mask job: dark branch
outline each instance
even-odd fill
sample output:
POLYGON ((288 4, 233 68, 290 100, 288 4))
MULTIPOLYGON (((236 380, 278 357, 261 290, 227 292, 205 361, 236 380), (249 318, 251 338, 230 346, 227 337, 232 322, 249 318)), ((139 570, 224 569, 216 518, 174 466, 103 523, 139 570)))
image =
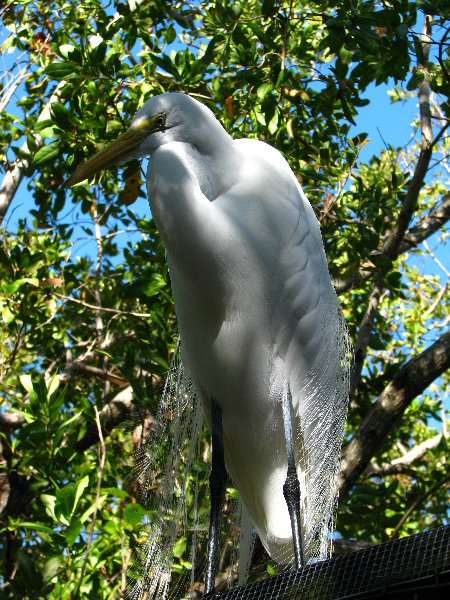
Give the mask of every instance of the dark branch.
POLYGON ((438 489, 443 486, 447 484, 450 480, 450 475, 448 474, 424 493, 410 506, 397 525, 395 529, 390 538, 391 539, 397 539, 399 535, 401 529, 404 524, 412 513, 430 496, 438 489))
MULTIPOLYGON (((107 434, 113 429, 123 423, 135 420, 138 415, 138 411, 133 401, 133 396, 131 387, 127 387, 117 394, 114 399, 105 406, 100 413, 100 419, 103 431, 107 434)), ((98 429, 95 423, 87 423, 85 435, 75 445, 76 451, 81 453, 99 441, 98 429)))
POLYGON ((443 197, 443 201, 439 206, 434 213, 428 216, 420 222, 414 227, 407 231, 399 247, 399 254, 417 246, 428 238, 441 228, 450 218, 450 193, 443 197))
MULTIPOLYGON (((23 178, 24 178, 33 161, 33 157, 29 152, 28 145, 25 141, 21 149, 25 153, 30 154, 25 158, 19 158, 13 162, 11 169, 7 170, 0 186, 0 223, 7 211, 23 178)), ((59 101, 62 87, 65 85, 65 81, 61 81, 56 87, 51 96, 38 118, 37 122, 50 118, 50 109, 52 104, 59 101)), ((37 150, 44 144, 44 139, 37 133, 33 135, 37 150)))
POLYGON ((4 413, 0 415, 0 428, 10 429, 14 429, 21 426, 26 422, 24 416, 16 413, 4 413))
MULTIPOLYGON (((422 64, 418 63, 419 67, 423 69, 424 79, 419 89, 419 101, 422 137, 421 149, 407 193, 396 222, 392 230, 386 237, 380 252, 392 262, 399 254, 401 244, 415 211, 419 194, 424 182, 432 155, 433 147, 430 104, 430 89, 428 67, 428 58, 430 47, 431 26, 432 18, 426 15, 421 39, 424 59, 422 64)), ((374 272, 373 282, 366 309, 362 318, 355 346, 355 358, 351 374, 350 391, 350 399, 352 399, 358 386, 375 317, 378 311, 379 302, 384 288, 384 281, 390 267, 385 267, 374 272)))
POLYGON ((405 364, 386 387, 373 406, 354 436, 344 449, 342 457, 342 462, 340 492, 341 497, 347 493, 367 467, 373 457, 412 401, 416 397, 438 377, 450 367, 450 330, 444 334, 431 346, 405 364))

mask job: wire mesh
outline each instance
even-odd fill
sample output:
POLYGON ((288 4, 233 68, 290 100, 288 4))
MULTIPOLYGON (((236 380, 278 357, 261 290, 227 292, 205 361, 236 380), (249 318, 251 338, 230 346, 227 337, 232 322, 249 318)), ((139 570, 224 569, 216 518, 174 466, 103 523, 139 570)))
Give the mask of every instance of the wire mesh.
POLYGON ((335 558, 309 565, 298 571, 288 571, 254 583, 232 589, 222 593, 208 596, 212 600, 290 600, 350 600, 384 598, 393 598, 397 599, 410 598, 428 600, 450 598, 450 525, 397 540, 377 545, 355 552, 335 558))

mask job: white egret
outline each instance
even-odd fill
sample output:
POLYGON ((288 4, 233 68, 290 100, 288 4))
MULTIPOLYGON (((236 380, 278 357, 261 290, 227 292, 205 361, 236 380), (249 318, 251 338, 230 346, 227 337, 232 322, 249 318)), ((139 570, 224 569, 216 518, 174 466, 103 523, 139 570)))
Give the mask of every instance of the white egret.
POLYGON ((285 432, 286 418, 292 420, 293 452, 301 493, 301 531, 305 559, 329 555, 330 531, 337 498, 340 450, 347 407, 349 352, 348 336, 336 294, 331 284, 318 221, 296 178, 281 153, 265 143, 251 139, 232 139, 207 107, 183 93, 167 93, 149 99, 136 114, 129 130, 79 168, 65 183, 69 187, 111 165, 151 154, 147 175, 147 186, 151 210, 166 248, 185 365, 201 399, 207 419, 211 427, 211 397, 222 414, 225 464, 264 546, 274 560, 287 565, 293 558, 291 521, 283 492, 288 464, 285 432))

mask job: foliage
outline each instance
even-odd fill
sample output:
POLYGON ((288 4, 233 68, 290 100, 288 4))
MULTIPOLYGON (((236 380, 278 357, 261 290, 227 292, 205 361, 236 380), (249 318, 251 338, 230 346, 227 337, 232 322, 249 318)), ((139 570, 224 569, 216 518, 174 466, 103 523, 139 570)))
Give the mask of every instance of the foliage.
MULTIPOLYGON (((346 0, 342 3, 297 1, 185 2, 69 0, 10 2, 2 4, 2 53, 8 66, 1 80, 0 159, 5 176, 0 191, 0 214, 6 214, 0 251, 1 354, 0 473, 0 598, 118 598, 124 595, 126 575, 143 512, 136 500, 136 486, 126 484, 126 464, 141 440, 136 417, 148 425, 154 415, 177 335, 164 249, 144 203, 146 194, 136 162, 108 172, 68 193, 59 188, 76 166, 122 132, 140 104, 163 91, 185 91, 209 105, 233 137, 257 137, 283 151, 320 219, 329 265, 357 351, 347 433, 350 444, 377 401, 398 373, 434 343, 442 341, 449 322, 449 274, 444 265, 430 275, 434 255, 425 241, 433 236, 439 245, 447 244, 449 209, 448 181, 450 60, 448 12, 444 2, 346 0), (354 127, 360 107, 369 104, 374 85, 389 84, 393 103, 419 94, 433 114, 432 122, 423 111, 412 129, 413 141, 401 140, 363 163, 360 156, 368 135, 354 127), (21 201, 11 174, 30 192, 35 204, 15 223, 21 201), (425 13, 430 18, 431 52, 421 31, 425 13), (426 124, 431 124, 434 146, 426 146, 426 124), (102 417, 104 445, 99 440, 97 413, 102 417)), ((450 383, 444 368, 425 391, 418 388, 370 460, 351 481, 338 515, 337 530, 348 539, 379 541, 448 522, 447 489, 443 482, 448 475, 446 424, 443 402, 450 383), (398 533, 396 527, 410 506, 414 509, 398 533)), ((189 565, 189 542, 182 536, 175 549, 175 572, 181 574, 189 565)), ((200 479, 207 477, 206 465, 199 465, 200 479)))

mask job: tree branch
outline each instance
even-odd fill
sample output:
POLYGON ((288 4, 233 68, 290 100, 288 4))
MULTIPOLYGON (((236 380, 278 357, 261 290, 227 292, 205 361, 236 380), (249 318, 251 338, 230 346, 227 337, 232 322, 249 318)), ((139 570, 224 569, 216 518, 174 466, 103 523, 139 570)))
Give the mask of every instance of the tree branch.
POLYGON ((0 428, 13 429, 19 427, 25 423, 25 419, 22 415, 15 413, 10 413, 6 412, 0 414, 0 428))
POLYGON ((91 304, 80 300, 76 298, 53 292, 53 295, 63 300, 72 302, 97 311, 99 310, 116 314, 122 315, 126 315, 144 318, 149 318, 153 316, 151 314, 143 313, 138 313, 110 308, 100 306, 91 304))
MULTIPOLYGON (((108 433, 117 426, 127 421, 134 421, 139 415, 139 410, 133 401, 133 391, 130 385, 120 391, 100 412, 100 419, 103 431, 108 433)), ((80 453, 99 441, 98 431, 96 426, 92 423, 87 423, 85 436, 75 443, 75 450, 80 453)))
POLYGON ((128 386, 128 381, 106 370, 88 365, 82 362, 74 361, 65 368, 61 375, 61 381, 65 383, 75 375, 82 374, 93 376, 104 382, 109 382, 122 387, 128 386))
POLYGON ((364 472, 364 476, 369 477, 375 476, 382 477, 389 475, 402 474, 406 473, 417 478, 417 472, 408 466, 413 462, 421 458, 430 450, 438 446, 442 438, 447 438, 448 434, 444 425, 446 421, 443 421, 443 433, 437 435, 425 440, 398 458, 393 460, 390 464, 384 464, 380 466, 370 463, 364 472))
POLYGON ((81 571, 74 596, 75 599, 79 598, 80 589, 83 582, 84 575, 88 560, 95 527, 96 518, 99 504, 103 472, 106 458, 106 449, 102 433, 99 414, 95 405, 94 407, 97 427, 100 444, 99 455, 99 464, 97 488, 92 521, 86 544, 86 549, 81 571))
POLYGON ((15 92, 25 78, 28 70, 32 62, 28 61, 26 65, 20 69, 16 76, 14 81, 10 81, 3 89, 3 96, 0 101, 0 113, 2 113, 6 108, 15 92))
MULTIPOLYGON (((394 258, 398 258, 403 253, 417 246, 422 243, 447 223, 450 219, 450 193, 446 193, 441 202, 434 212, 428 215, 413 227, 406 231, 399 246, 397 254, 394 258)), ((364 269, 360 269, 345 279, 337 278, 333 279, 333 285, 338 295, 345 293, 354 287, 363 283, 371 278, 374 272, 364 269)), ((381 249, 374 251, 377 255, 381 253, 381 249)), ((369 257, 375 253, 371 253, 369 257)))
POLYGON ((376 545, 376 543, 366 541, 356 540, 349 540, 338 538, 333 541, 333 557, 339 556, 360 550, 362 550, 365 548, 371 547, 376 545))
POLYGON ((402 527, 414 510, 421 504, 434 492, 438 489, 446 484, 450 481, 450 474, 448 474, 424 493, 415 501, 412 504, 400 520, 390 537, 391 540, 397 539, 400 531, 402 527))
POLYGON ((372 463, 370 463, 363 473, 363 478, 378 477, 378 478, 383 477, 395 475, 408 475, 417 479, 419 478, 417 471, 410 467, 405 466, 400 464, 395 465, 391 465, 385 464, 380 467, 372 463))
POLYGON ((426 14, 421 39, 424 59, 423 64, 418 63, 418 67, 422 68, 424 73, 424 79, 419 89, 419 99, 420 121, 422 137, 421 150, 410 184, 396 223, 391 235, 387 237, 383 245, 382 252, 392 261, 398 256, 400 245, 416 208, 417 200, 424 181, 432 154, 433 136, 432 131, 430 101, 430 89, 428 65, 428 59, 431 42, 431 25, 432 17, 426 14))
POLYGON ((418 395, 450 366, 450 331, 446 331, 434 344, 402 366, 391 382, 385 388, 367 415, 354 436, 346 446, 342 455, 340 492, 341 497, 346 494, 369 464, 370 460, 375 454, 414 398, 418 395))
POLYGON ((359 384, 363 365, 367 354, 367 350, 374 320, 377 312, 384 285, 385 274, 380 271, 375 271, 373 280, 372 287, 364 314, 359 327, 358 335, 354 350, 354 359, 351 371, 349 396, 350 400, 354 397, 359 384))
POLYGON ((442 203, 437 208, 435 212, 429 215, 412 228, 406 232, 400 245, 398 255, 414 247, 416 247, 423 242, 437 231, 450 219, 450 192, 444 196, 442 203))
MULTIPOLYGON (((413 176, 396 222, 391 232, 386 236, 381 251, 391 262, 399 255, 400 245, 404 237, 415 210, 418 197, 424 181, 432 154, 433 143, 431 122, 430 99, 430 91, 428 67, 428 58, 430 47, 432 16, 426 15, 421 39, 424 59, 423 64, 417 63, 424 70, 424 79, 419 89, 419 99, 422 139, 421 150, 416 165, 413 176)), ((350 389, 350 399, 352 399, 357 389, 359 382, 375 317, 377 313, 379 303, 384 286, 384 282, 388 269, 384 268, 374 272, 373 282, 366 309, 361 321, 355 348, 355 358, 351 374, 350 389)))
MULTIPOLYGON (((33 157, 29 153, 27 142, 24 142, 21 148, 22 152, 28 153, 27 158, 17 158, 12 164, 12 168, 7 170, 0 186, 0 222, 1 222, 9 207, 22 180, 33 162, 33 157)), ((49 100, 38 117, 37 122, 50 118, 50 110, 53 103, 59 101, 60 97, 60 91, 66 82, 61 80, 56 87, 49 100)), ((37 133, 33 135, 38 150, 44 143, 44 139, 37 133)))

